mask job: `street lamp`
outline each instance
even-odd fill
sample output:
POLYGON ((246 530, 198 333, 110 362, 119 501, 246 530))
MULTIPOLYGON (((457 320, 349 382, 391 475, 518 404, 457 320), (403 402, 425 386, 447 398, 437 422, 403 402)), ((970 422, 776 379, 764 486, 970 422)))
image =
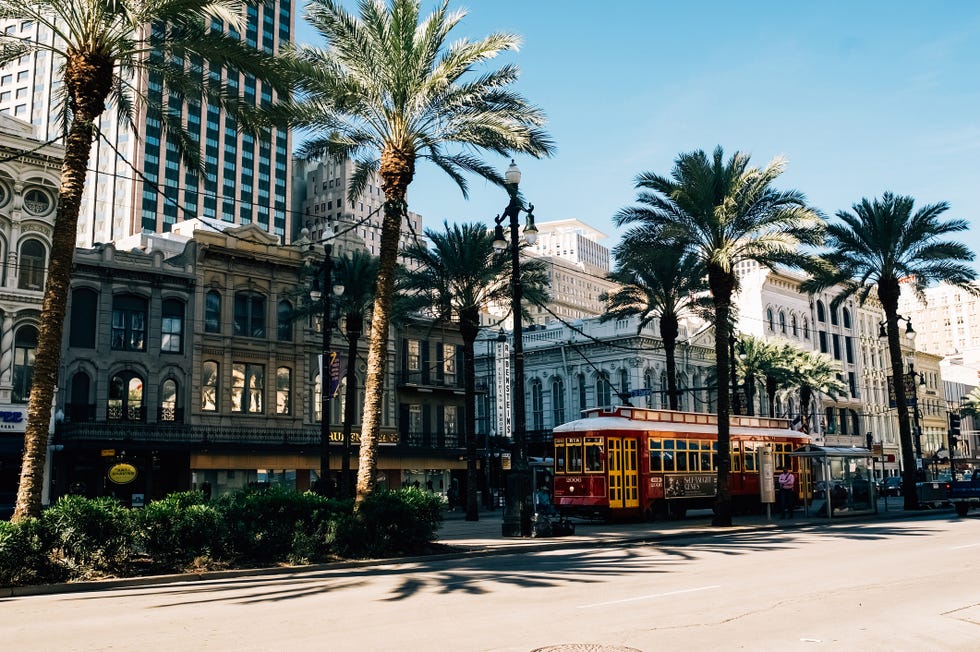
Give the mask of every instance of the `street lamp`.
POLYGON ((522 288, 520 276, 520 251, 519 216, 522 211, 527 214, 527 224, 524 230, 524 237, 529 244, 534 245, 538 233, 533 217, 533 205, 524 205, 518 194, 521 173, 513 160, 505 173, 505 184, 510 200, 502 215, 496 216, 493 246, 495 251, 502 252, 510 248, 512 297, 514 368, 512 409, 514 418, 513 437, 512 468, 507 480, 506 503, 503 516, 502 536, 531 536, 531 499, 532 493, 530 471, 527 458, 522 312, 522 288), (506 240, 502 225, 505 219, 509 219, 510 243, 506 240))
POLYGON ((323 316, 321 329, 322 335, 320 380, 321 388, 320 457, 320 476, 321 490, 333 494, 328 483, 330 434, 329 405, 331 394, 330 389, 333 364, 331 353, 330 336, 333 325, 331 317, 331 295, 341 296, 346 288, 340 283, 332 283, 333 260, 331 243, 324 243, 324 258, 319 272, 314 278, 310 294, 311 301, 318 302, 322 300, 323 316), (321 287, 320 277, 324 279, 321 287))
MULTIPOLYGON (((909 373, 904 375, 903 383, 907 394, 911 393, 913 430, 913 440, 915 452, 917 471, 921 470, 923 464, 921 450, 921 414, 918 407, 918 392, 916 382, 918 376, 919 384, 925 386, 925 379, 923 375, 915 371, 914 364, 909 362, 909 373)), ((916 334, 910 317, 898 315, 896 321, 906 321, 905 335, 914 354, 914 342, 916 334)), ((887 321, 879 321, 879 338, 887 340, 887 321)), ((906 396, 906 404, 910 397, 906 396)))

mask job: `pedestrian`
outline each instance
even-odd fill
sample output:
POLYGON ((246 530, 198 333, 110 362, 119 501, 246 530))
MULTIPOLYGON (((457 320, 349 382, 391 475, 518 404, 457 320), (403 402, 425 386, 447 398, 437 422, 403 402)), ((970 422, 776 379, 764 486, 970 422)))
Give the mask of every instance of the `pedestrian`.
POLYGON ((454 480, 447 491, 447 497, 448 507, 450 511, 455 511, 457 506, 458 496, 458 491, 455 480, 454 480))
POLYGON ((780 518, 792 518, 795 505, 795 477, 792 472, 784 466, 780 470, 780 474, 777 479, 779 491, 780 518))

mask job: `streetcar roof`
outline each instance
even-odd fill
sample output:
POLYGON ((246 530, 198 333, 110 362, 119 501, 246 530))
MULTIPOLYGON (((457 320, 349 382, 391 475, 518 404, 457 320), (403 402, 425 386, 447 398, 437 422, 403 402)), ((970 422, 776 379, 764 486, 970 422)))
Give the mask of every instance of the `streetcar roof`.
MULTIPOLYGON (((553 433, 562 433, 616 430, 625 431, 645 431, 708 434, 717 434, 717 426, 709 424, 694 424, 690 423, 641 421, 615 416, 602 416, 575 420, 558 426, 553 429, 553 433)), ((810 440, 810 436, 802 432, 786 428, 745 427, 732 424, 730 428, 730 434, 735 435, 776 436, 786 438, 795 438, 803 440, 810 440)))

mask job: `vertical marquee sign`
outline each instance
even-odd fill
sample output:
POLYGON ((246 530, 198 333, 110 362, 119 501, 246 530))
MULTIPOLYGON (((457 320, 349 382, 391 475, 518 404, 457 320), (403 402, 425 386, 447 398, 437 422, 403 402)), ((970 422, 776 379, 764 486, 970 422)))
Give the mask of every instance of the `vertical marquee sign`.
POLYGON ((508 343, 497 341, 495 347, 495 383, 497 435, 509 438, 512 436, 511 427, 511 405, 512 395, 510 372, 510 348, 508 343))

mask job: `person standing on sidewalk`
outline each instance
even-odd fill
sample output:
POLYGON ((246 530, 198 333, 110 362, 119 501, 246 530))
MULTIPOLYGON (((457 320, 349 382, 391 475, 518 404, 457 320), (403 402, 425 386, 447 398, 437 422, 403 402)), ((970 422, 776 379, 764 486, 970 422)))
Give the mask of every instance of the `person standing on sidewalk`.
POLYGON ((795 505, 795 477, 793 473, 785 467, 781 467, 781 472, 777 479, 779 491, 780 518, 792 518, 795 505))

